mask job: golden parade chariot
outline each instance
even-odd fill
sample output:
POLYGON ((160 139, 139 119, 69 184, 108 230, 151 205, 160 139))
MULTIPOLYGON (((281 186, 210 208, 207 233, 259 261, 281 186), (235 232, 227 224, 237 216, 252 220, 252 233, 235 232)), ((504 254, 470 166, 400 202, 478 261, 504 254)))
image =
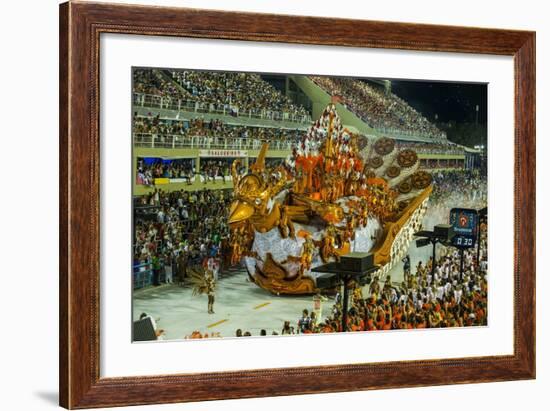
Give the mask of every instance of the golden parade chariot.
POLYGON ((419 162, 416 152, 410 149, 398 150, 393 139, 383 137, 376 139, 358 135, 343 127, 334 105, 330 104, 295 146, 283 165, 269 169, 265 164, 268 142, 263 145, 256 161, 246 175, 238 175, 238 159, 233 163, 232 174, 234 189, 234 200, 230 208, 229 223, 231 230, 232 263, 237 264, 243 260, 251 277, 260 287, 277 294, 310 294, 319 292, 311 269, 353 251, 370 252, 374 253, 374 262, 381 267, 377 275, 384 275, 405 254, 414 234, 420 227, 431 190, 431 174, 418 170, 419 162))

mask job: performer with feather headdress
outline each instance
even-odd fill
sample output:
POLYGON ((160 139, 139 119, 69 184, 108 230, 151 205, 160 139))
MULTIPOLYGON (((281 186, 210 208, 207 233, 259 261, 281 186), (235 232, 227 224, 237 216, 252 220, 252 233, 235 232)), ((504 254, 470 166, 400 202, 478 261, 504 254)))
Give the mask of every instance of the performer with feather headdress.
POLYGON ((214 307, 216 282, 214 278, 214 274, 212 270, 203 268, 202 266, 196 266, 188 269, 188 275, 193 286, 193 296, 206 294, 208 297, 208 314, 214 314, 213 305, 214 307))

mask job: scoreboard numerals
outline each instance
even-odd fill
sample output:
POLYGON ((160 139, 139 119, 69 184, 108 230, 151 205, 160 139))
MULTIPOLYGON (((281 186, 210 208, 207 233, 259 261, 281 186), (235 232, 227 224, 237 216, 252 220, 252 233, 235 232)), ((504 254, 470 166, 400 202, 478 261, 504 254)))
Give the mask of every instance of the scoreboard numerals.
POLYGON ((455 235, 452 240, 452 245, 458 248, 473 248, 476 243, 478 235, 478 224, 479 218, 477 210, 473 209, 457 208, 453 208, 450 212, 450 218, 449 216, 450 223, 453 228, 455 235))
POLYGON ((474 240, 471 238, 459 236, 456 236, 454 240, 456 246, 473 247, 474 245, 474 240))

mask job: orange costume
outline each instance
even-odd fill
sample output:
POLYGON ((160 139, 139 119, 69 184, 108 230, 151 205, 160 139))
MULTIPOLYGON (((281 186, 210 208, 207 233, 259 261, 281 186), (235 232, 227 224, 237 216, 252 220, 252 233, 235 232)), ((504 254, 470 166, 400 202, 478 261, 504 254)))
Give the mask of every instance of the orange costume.
POLYGON ((302 188, 303 192, 317 191, 318 187, 314 187, 313 178, 314 170, 317 166, 323 159, 322 155, 313 156, 298 156, 296 159, 296 170, 303 170, 303 179, 302 188))

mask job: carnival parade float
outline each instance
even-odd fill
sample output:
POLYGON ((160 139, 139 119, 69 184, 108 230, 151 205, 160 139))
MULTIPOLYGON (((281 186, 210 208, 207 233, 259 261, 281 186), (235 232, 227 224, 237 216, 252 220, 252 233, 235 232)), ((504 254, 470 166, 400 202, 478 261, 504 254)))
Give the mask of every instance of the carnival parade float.
POLYGON ((238 160, 233 164, 232 171, 234 198, 229 215, 231 234, 232 261, 235 265, 243 260, 250 276, 259 286, 275 294, 317 294, 316 275, 312 269, 322 264, 333 261, 350 252, 369 252, 374 254, 374 262, 381 267, 375 275, 385 275, 406 253, 415 232, 419 230, 431 190, 431 174, 418 170, 419 162, 416 152, 410 149, 398 150, 393 139, 383 137, 376 139, 358 135, 343 127, 334 105, 330 104, 318 119, 295 145, 285 164, 271 169, 266 168, 265 161, 268 144, 263 145, 256 161, 245 175, 238 175, 238 160))

